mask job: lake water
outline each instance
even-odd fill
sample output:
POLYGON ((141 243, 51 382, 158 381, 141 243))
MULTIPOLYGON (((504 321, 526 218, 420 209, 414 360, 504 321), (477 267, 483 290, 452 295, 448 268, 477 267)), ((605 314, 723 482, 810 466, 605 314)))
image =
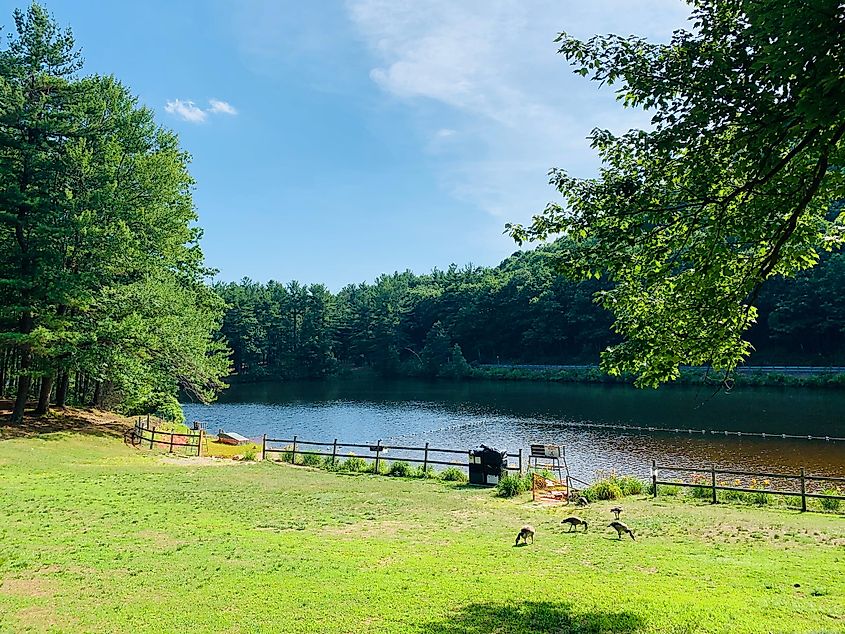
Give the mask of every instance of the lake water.
POLYGON ((647 475, 652 461, 680 466, 730 468, 795 472, 800 467, 820 475, 845 476, 845 443, 791 439, 701 435, 701 429, 845 437, 845 391, 799 388, 747 388, 715 393, 712 387, 674 386, 657 390, 641 390, 625 385, 560 384, 540 382, 429 382, 413 380, 373 380, 351 379, 320 382, 267 383, 234 385, 213 405, 184 404, 187 420, 203 420, 214 434, 221 428, 251 437, 291 438, 294 434, 304 440, 376 443, 419 446, 427 442, 436 447, 468 449, 483 443, 513 452, 537 442, 564 445, 572 476, 591 481, 598 469, 647 475), (641 432, 575 427, 587 423, 695 429, 700 433, 641 432))

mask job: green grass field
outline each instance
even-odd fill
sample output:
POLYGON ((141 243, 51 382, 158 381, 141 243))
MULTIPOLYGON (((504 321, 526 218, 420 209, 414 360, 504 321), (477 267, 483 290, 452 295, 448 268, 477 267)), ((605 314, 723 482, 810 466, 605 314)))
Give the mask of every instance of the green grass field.
POLYGON ((567 509, 534 507, 529 495, 507 501, 490 491, 431 481, 339 474, 280 464, 174 460, 125 446, 110 433, 80 430, 0 440, 0 632, 383 632, 468 633, 635 632, 662 634, 702 632, 747 633, 845 632, 845 517, 666 500, 626 499, 624 518, 637 532, 637 541, 619 540, 607 525, 611 503, 599 503, 579 513, 591 522, 589 533, 567 534, 559 524, 567 509), (525 522, 537 526, 535 544, 514 548, 516 531, 525 522))

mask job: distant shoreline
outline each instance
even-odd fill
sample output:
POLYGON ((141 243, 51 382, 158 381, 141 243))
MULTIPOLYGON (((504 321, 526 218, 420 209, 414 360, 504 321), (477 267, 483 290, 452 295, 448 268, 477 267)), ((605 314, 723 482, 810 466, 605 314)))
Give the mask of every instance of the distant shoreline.
MULTIPOLYGON (((473 366, 469 374, 461 378, 443 377, 428 380, 443 382, 456 382, 480 380, 503 381, 523 381, 594 384, 632 384, 634 378, 630 376, 610 376, 595 365, 485 364, 473 366)), ((845 366, 745 366, 738 369, 732 377, 731 387, 790 387, 845 388, 845 366)), ((369 368, 351 368, 334 374, 313 378, 296 378, 263 374, 230 375, 226 381, 231 384, 260 383, 283 381, 318 381, 349 378, 361 378, 372 375, 373 378, 414 379, 427 378, 400 374, 388 377, 380 376, 369 368)), ((680 378, 665 385, 711 385, 715 388, 722 384, 718 374, 704 368, 682 367, 680 378)))

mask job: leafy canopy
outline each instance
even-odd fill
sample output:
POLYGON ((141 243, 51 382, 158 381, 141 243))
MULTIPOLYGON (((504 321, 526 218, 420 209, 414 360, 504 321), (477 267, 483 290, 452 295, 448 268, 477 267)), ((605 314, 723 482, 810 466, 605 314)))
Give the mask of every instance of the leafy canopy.
POLYGON ((33 378, 40 378, 45 405, 49 404, 53 378, 73 375, 78 399, 117 406, 129 411, 151 411, 162 405, 173 406, 177 389, 201 400, 210 400, 223 386, 221 379, 229 371, 226 350, 215 338, 224 311, 223 301, 204 284, 210 271, 204 266, 191 191, 194 182, 188 171, 189 155, 180 148, 177 136, 156 124, 153 111, 141 106, 128 88, 111 76, 76 76, 83 66, 70 31, 59 29, 43 7, 34 2, 26 11, 15 11, 15 30, 5 48, 0 48, 0 353, 14 361, 12 378, 17 379, 17 398, 12 420, 20 422, 33 378), (86 397, 89 383, 94 386, 91 400, 86 397))
POLYGON ((507 230, 519 243, 562 235, 567 245, 560 260, 564 273, 583 278, 607 276, 613 287, 597 294, 597 301, 612 312, 623 342, 602 354, 603 368, 613 374, 628 372, 638 376, 638 384, 654 386, 677 377, 680 364, 707 365, 727 373, 750 354, 752 348, 742 335, 756 318, 755 302, 763 280, 778 275, 787 276, 816 265, 821 250, 832 250, 843 244, 843 220, 832 203, 845 197, 842 168, 845 164, 845 37, 845 5, 836 0, 698 0, 693 3, 692 30, 677 30, 668 44, 652 44, 638 37, 597 36, 583 42, 564 33, 559 36, 560 51, 580 75, 617 87, 617 97, 627 107, 640 107, 652 112, 651 128, 618 135, 596 128, 590 138, 604 164, 597 179, 576 179, 559 169, 550 171, 551 181, 563 196, 563 202, 550 204, 529 226, 507 225, 507 230))

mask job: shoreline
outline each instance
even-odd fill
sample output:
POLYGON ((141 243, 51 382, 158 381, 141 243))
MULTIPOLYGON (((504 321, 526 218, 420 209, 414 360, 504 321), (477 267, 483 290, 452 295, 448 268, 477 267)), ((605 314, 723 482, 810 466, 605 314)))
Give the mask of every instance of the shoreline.
MULTIPOLYGON (((393 380, 426 380, 436 383, 459 383, 469 381, 502 381, 623 385, 633 385, 633 376, 610 376, 594 365, 550 366, 511 364, 502 364, 494 366, 473 366, 465 377, 428 377, 400 374, 383 377, 369 368, 355 368, 319 377, 299 377, 295 378, 267 375, 231 375, 224 380, 230 385, 288 382, 322 382, 336 380, 355 380, 365 378, 393 380)), ((661 386, 669 389, 673 386, 704 386, 715 389, 728 390, 738 387, 788 387, 836 389, 845 389, 845 371, 819 366, 817 373, 809 366, 754 366, 743 368, 732 376, 730 386, 715 378, 702 368, 684 368, 676 380, 661 386)))

